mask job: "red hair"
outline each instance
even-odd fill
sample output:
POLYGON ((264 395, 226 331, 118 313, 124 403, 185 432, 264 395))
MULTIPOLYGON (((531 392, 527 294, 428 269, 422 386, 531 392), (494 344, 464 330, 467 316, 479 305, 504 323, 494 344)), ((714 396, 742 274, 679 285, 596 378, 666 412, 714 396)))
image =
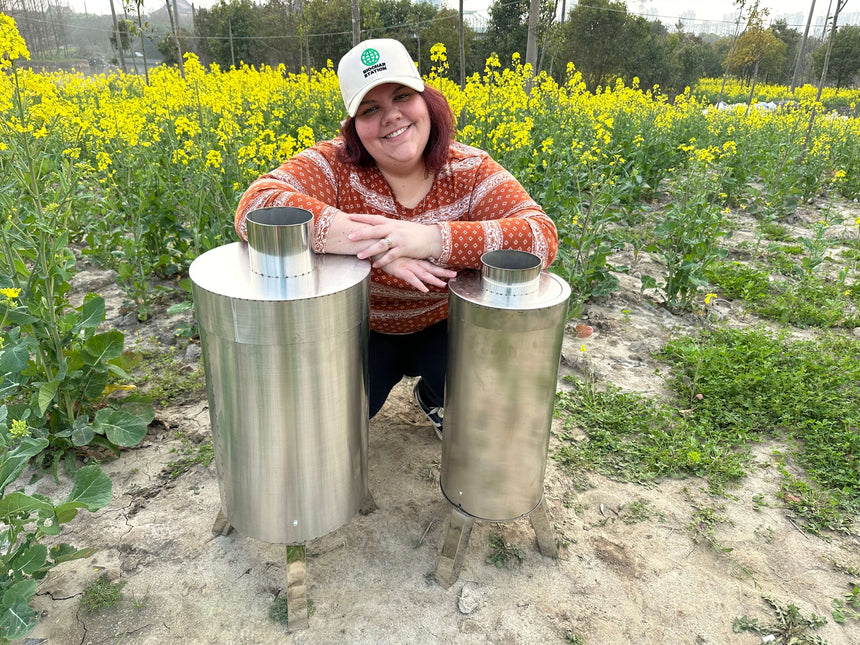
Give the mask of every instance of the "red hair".
MULTIPOLYGON (((424 91, 419 94, 427 106, 430 124, 430 131, 427 144, 423 153, 426 170, 436 173, 443 168, 447 160, 449 143, 454 137, 455 130, 454 117, 446 98, 436 89, 425 85, 424 91)), ((357 134, 354 117, 348 117, 341 126, 340 133, 346 143, 339 153, 340 160, 345 163, 366 167, 375 166, 375 161, 361 142, 357 134)))

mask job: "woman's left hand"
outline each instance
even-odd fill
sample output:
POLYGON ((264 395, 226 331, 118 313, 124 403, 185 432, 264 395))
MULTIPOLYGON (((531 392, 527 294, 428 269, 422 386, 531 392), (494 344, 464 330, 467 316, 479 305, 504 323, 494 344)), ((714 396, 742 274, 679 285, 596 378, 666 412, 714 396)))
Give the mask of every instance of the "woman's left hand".
POLYGON ((429 291, 428 286, 445 287, 448 280, 457 276, 456 272, 433 264, 427 260, 405 257, 401 257, 390 262, 383 268, 385 272, 406 282, 419 291, 425 293, 429 291))
POLYGON ((399 258, 412 258, 420 260, 439 257, 442 252, 442 237, 439 228, 434 224, 423 224, 391 219, 380 215, 362 214, 348 214, 351 221, 366 225, 349 234, 349 241, 373 241, 368 247, 357 254, 358 259, 374 258, 373 267, 383 268, 399 258))

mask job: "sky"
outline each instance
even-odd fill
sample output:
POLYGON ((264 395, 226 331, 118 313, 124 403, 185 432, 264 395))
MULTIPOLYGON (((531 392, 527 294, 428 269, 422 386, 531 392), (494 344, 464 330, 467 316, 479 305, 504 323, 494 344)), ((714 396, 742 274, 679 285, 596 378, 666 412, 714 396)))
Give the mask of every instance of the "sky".
MULTIPOLYGON (((628 11, 640 14, 651 14, 667 25, 674 25, 679 18, 694 19, 698 21, 708 21, 733 23, 737 13, 733 0, 709 0, 705 2, 698 0, 626 0, 628 11)), ((802 31, 812 0, 760 0, 760 6, 771 8, 770 16, 798 14, 803 17, 796 23, 788 22, 802 31)), ((79 12, 110 14, 109 0, 65 0, 69 7, 79 12)), ((464 8, 466 12, 473 11, 486 15, 486 7, 490 4, 489 0, 464 0, 464 8)), ((143 9, 148 12, 153 11, 164 5, 164 0, 144 0, 143 9)), ((827 10, 829 0, 816 0, 815 15, 823 17, 827 10)), ((219 0, 190 0, 197 8, 215 5, 219 0)), ((450 7, 456 9, 459 5, 458 0, 443 0, 450 7)), ((578 0, 566 0, 568 11, 578 0)), ((122 0, 114 0, 116 9, 120 10, 122 0)), ((850 5, 844 10, 853 11, 850 5)))

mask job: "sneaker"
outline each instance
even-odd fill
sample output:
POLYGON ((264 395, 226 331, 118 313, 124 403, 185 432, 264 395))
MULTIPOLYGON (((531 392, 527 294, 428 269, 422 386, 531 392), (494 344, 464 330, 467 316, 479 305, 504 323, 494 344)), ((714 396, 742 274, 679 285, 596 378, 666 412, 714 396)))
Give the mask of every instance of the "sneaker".
POLYGON ((426 404, 421 397, 420 390, 421 380, 419 379, 416 383, 413 389, 413 395, 416 402, 433 426, 439 440, 442 440, 444 407, 432 407, 426 404))

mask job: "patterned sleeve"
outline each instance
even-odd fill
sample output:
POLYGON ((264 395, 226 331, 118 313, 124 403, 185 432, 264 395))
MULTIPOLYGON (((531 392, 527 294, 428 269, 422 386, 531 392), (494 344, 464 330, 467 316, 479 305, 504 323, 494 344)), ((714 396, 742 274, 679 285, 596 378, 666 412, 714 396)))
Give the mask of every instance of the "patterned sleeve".
POLYGON ((331 142, 323 142, 303 151, 287 161, 278 168, 262 176, 252 183, 241 198, 235 215, 234 226, 240 238, 247 241, 246 216, 252 211, 259 208, 285 206, 304 208, 314 215, 314 231, 313 250, 318 253, 324 252, 328 232, 333 216, 340 211, 336 208, 338 192, 336 176, 327 154, 335 150, 331 142))
POLYGON ((443 252, 439 259, 440 264, 457 267, 480 268, 480 256, 487 252, 502 249, 513 249, 531 252, 539 257, 544 268, 548 267, 556 256, 558 245, 557 231, 553 222, 513 176, 487 155, 477 170, 471 196, 469 212, 465 220, 446 222, 439 224, 443 239, 443 252))

